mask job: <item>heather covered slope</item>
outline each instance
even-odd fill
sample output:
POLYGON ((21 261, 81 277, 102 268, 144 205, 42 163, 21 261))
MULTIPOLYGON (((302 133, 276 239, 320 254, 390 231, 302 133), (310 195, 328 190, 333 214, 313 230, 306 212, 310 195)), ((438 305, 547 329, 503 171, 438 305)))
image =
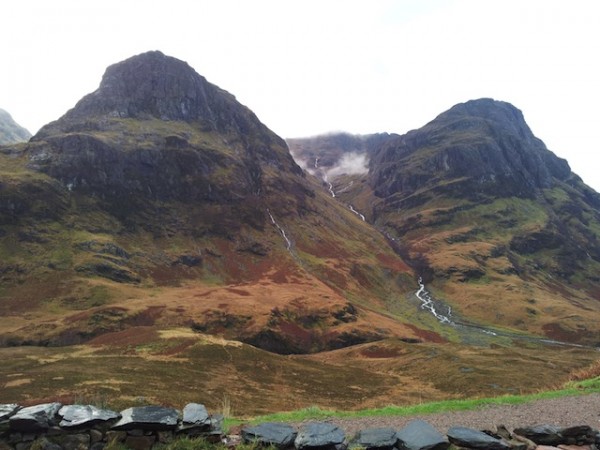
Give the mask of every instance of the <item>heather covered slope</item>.
MULTIPOLYGON (((591 239, 596 231, 592 192, 586 194, 561 161, 554 163, 537 141, 530 139, 547 167, 528 196, 510 191, 503 197, 490 188, 475 196, 470 174, 459 175, 455 156, 443 158, 452 169, 447 176, 430 170, 446 139, 441 126, 436 146, 425 138, 406 151, 403 137, 380 134, 366 140, 342 138, 336 165, 345 153, 370 155, 372 167, 332 179, 336 197, 296 164, 284 142, 230 94, 209 83, 184 62, 152 51, 109 66, 98 89, 85 97, 60 119, 45 126, 28 142, 0 147, 0 354, 7 363, 0 370, 6 401, 32 401, 81 395, 110 395, 124 403, 141 396, 160 403, 180 403, 186 395, 213 406, 226 394, 238 400, 240 411, 263 412, 320 404, 351 408, 433 399, 533 390, 549 386, 597 358, 596 349, 558 346, 535 338, 534 333, 592 345, 598 322, 597 303, 593 303, 594 267, 581 260, 583 272, 568 276, 539 264, 555 262, 555 253, 573 248, 554 243, 546 260, 538 259, 537 231, 546 237, 546 223, 557 214, 569 228, 575 199, 581 219, 571 239, 591 239), (459 327, 442 324, 421 303, 420 275, 437 297, 452 306, 453 318, 486 326, 464 334, 459 327), (524 367, 542 372, 549 362, 554 369, 536 377, 524 376, 524 367), (405 185, 400 180, 419 170, 425 175, 405 185)), ((492 132, 476 142, 496 142, 492 132)))
POLYGON ((3 180, 0 208, 0 241, 2 286, 0 308, 6 321, 0 333, 3 343, 57 345, 79 343, 138 324, 159 327, 181 325, 246 341, 281 354, 311 352, 394 336, 413 339, 418 335, 398 318, 387 318, 386 298, 407 293, 414 283, 412 271, 378 234, 329 197, 295 165, 284 141, 262 124, 250 110, 237 102, 233 96, 209 83, 185 63, 157 52, 148 52, 109 67, 99 87, 58 120, 42 128, 29 143, 4 147, 0 155, 3 180), (168 302, 178 287, 191 289, 176 306, 168 302), (383 324, 374 330, 372 322, 383 324))
POLYGON ((573 174, 566 161, 557 157, 531 132, 519 110, 507 103, 482 99, 457 105, 422 128, 387 142, 374 152, 370 160, 369 174, 361 178, 340 177, 333 183, 342 201, 351 202, 377 227, 395 239, 403 255, 432 288, 435 294, 450 305, 458 318, 543 334, 556 339, 598 345, 600 304, 598 271, 600 260, 600 196, 573 174))

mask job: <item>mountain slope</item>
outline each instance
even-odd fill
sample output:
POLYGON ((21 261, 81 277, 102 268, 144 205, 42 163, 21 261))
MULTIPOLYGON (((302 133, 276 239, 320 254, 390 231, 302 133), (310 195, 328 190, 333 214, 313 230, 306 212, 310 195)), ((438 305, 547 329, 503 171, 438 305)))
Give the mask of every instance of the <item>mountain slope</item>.
MULTIPOLYGON (((432 287, 435 294, 450 305, 459 320, 492 324, 544 334, 552 338, 598 345, 600 303, 600 280, 597 275, 600 265, 600 196, 573 174, 566 161, 555 156, 529 129, 521 112, 509 104, 488 99, 481 99, 457 105, 420 129, 387 142, 373 153, 365 183, 356 183, 339 196, 345 201, 352 201, 377 226, 395 238, 401 247, 401 252, 432 287)), ((338 190, 349 181, 342 178, 333 182, 338 190)))
POLYGON ((81 100, 60 119, 45 126, 26 144, 1 148, 3 184, 0 194, 1 311, 8 319, 1 335, 5 343, 67 344, 85 342, 101 334, 118 332, 136 323, 159 327, 177 325, 240 339, 279 353, 305 353, 393 336, 414 340, 419 334, 387 311, 386 299, 405 295, 412 287, 412 271, 389 246, 385 239, 332 199, 295 164, 284 141, 262 124, 250 110, 237 102, 233 96, 208 82, 185 63, 158 52, 148 52, 109 67, 98 89, 81 100), (382 323, 374 330, 373 321, 382 323))
POLYGON ((27 130, 16 123, 9 113, 2 109, 0 109, 0 145, 4 145, 9 144, 27 141, 31 136, 28 130, 27 130))

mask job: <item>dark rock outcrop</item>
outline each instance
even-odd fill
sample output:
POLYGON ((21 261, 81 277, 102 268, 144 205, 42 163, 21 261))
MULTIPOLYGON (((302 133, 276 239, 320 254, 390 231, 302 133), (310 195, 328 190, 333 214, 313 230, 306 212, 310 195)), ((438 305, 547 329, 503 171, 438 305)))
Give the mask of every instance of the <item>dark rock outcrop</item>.
POLYGON ((420 129, 412 131, 385 144, 372 157, 370 165, 370 183, 378 196, 388 196, 398 192, 409 195, 425 187, 433 187, 443 180, 460 180, 444 189, 454 191, 456 196, 473 197, 479 195, 532 197, 538 189, 551 187, 557 181, 565 181, 572 175, 567 161, 556 156, 546 148, 542 141, 535 137, 527 125, 520 110, 507 103, 484 98, 456 105, 420 129), (411 158, 418 153, 419 158, 411 158))

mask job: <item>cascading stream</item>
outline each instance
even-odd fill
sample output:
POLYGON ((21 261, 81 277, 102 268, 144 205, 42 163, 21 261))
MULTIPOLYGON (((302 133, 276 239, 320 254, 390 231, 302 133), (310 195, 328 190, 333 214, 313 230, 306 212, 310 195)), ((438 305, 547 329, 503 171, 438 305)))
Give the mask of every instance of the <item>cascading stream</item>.
POLYGON ((291 254, 291 250, 292 244, 285 231, 275 220, 269 209, 267 209, 267 212, 270 218, 272 223, 278 230, 284 239, 286 243, 286 248, 291 254))
POLYGON ((362 220, 363 222, 367 221, 365 219, 365 216, 356 210, 355 209, 353 206, 354 205, 348 205, 350 210, 355 214, 359 216, 362 220))
POLYGON ((419 285, 419 289, 415 294, 418 299, 422 302, 421 308, 428 310, 439 322, 451 325, 455 325, 451 319, 451 309, 452 308, 448 307, 448 315, 444 315, 438 312, 429 292, 426 289, 421 277, 420 276, 418 281, 419 285))

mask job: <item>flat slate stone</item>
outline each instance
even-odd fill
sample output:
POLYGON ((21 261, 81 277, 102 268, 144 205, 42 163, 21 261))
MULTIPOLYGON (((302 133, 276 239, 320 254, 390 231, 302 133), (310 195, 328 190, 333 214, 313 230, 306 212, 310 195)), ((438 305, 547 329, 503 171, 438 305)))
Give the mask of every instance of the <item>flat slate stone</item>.
POLYGON ((65 428, 74 428, 90 426, 90 427, 98 423, 119 419, 122 416, 118 413, 110 410, 100 409, 91 405, 68 405, 62 407, 58 412, 62 419, 58 426, 65 428))
POLYGON ((20 406, 16 404, 0 404, 0 421, 2 421, 7 419, 16 413, 20 408, 20 406))
POLYGON ((263 446, 274 446, 280 448, 287 448, 293 446, 297 435, 297 433, 293 427, 287 424, 281 423, 271 423, 267 422, 255 426, 243 428, 241 431, 241 435, 244 442, 249 443, 256 443, 263 446))
POLYGON ((515 428, 514 433, 530 440, 539 445, 557 446, 565 441, 560 432, 560 428, 552 425, 543 424, 530 427, 515 428))
POLYGON ((189 403, 184 407, 183 412, 183 416, 182 425, 185 426, 204 426, 202 425, 210 426, 210 417, 206 408, 204 405, 195 403, 189 403))
POLYGON ((296 449, 301 450, 307 448, 320 447, 324 450, 325 449, 334 448, 338 449, 344 447, 345 434, 341 429, 334 425, 327 423, 312 422, 304 425, 300 429, 294 443, 296 449))
POLYGON ((46 430, 55 423, 57 413, 62 405, 59 403, 47 403, 28 407, 21 409, 9 418, 9 422, 11 430, 29 433, 38 433, 46 430))
POLYGON ((422 420, 413 420, 400 430, 396 434, 398 441, 398 447, 402 450, 446 450, 450 444, 446 438, 430 424, 422 420))
POLYGON ((510 446, 502 440, 495 438, 483 432, 465 427, 453 427, 448 430, 447 436, 450 442, 460 447, 472 448, 482 450, 506 450, 510 449, 510 446))
POLYGON ((160 431, 173 430, 177 425, 179 417, 179 412, 172 408, 168 408, 160 406, 145 406, 141 407, 134 407, 121 411, 121 419, 111 428, 115 430, 125 430, 138 429, 160 431))
POLYGON ((350 444, 350 448, 354 448, 359 447, 367 449, 392 449, 397 443, 396 431, 391 428, 371 428, 359 431, 355 438, 354 438, 350 444))

